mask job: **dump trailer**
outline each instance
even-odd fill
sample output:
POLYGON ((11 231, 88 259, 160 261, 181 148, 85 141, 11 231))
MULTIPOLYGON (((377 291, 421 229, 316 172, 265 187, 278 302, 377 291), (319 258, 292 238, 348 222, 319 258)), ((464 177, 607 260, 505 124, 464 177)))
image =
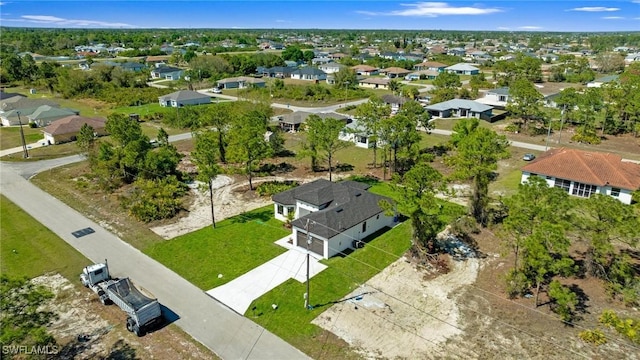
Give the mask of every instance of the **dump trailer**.
POLYGON ((150 298, 141 293, 132 283, 129 278, 115 279, 110 277, 109 270, 106 259, 104 263, 91 265, 84 268, 80 277, 83 285, 93 290, 98 296, 101 302, 106 305, 115 304, 123 310, 127 315, 126 326, 129 331, 133 332, 138 336, 142 336, 148 328, 162 321, 162 317, 160 305, 157 299, 150 298))

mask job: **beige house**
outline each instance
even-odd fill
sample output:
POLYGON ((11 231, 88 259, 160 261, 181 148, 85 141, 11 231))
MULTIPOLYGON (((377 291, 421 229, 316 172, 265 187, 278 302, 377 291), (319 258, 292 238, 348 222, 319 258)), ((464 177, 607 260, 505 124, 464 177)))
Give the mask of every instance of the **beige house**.
POLYGON ((359 80, 359 86, 361 87, 375 89, 381 89, 388 90, 389 88, 389 84, 390 80, 385 78, 365 78, 367 79, 363 79, 359 80))
POLYGON ((102 136, 107 135, 106 128, 106 120, 102 118, 88 118, 76 115, 73 115, 53 121, 50 125, 47 126, 43 129, 45 141, 51 144, 58 144, 66 142, 75 141, 80 130, 84 124, 87 124, 93 128, 95 136, 102 136))

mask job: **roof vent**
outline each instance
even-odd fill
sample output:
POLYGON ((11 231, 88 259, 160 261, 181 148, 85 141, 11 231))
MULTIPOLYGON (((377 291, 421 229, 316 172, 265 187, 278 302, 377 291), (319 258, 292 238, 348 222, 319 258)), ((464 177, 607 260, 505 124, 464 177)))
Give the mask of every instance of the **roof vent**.
POLYGON ((335 211, 338 213, 339 213, 343 211, 343 208, 340 208, 335 211))
POLYGON ((362 195, 361 193, 357 193, 356 192, 355 197, 358 197, 362 195))

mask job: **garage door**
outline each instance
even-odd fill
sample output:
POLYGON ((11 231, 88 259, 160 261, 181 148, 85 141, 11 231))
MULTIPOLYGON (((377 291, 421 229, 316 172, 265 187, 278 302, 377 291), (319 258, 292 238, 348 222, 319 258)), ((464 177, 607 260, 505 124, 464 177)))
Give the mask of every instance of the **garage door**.
MULTIPOLYGON (((309 250, 323 257, 324 257, 324 241, 320 239, 316 238, 312 236, 312 242, 309 246, 309 250)), ((297 242, 298 246, 306 250, 307 246, 307 237, 306 233, 297 230, 297 242)))

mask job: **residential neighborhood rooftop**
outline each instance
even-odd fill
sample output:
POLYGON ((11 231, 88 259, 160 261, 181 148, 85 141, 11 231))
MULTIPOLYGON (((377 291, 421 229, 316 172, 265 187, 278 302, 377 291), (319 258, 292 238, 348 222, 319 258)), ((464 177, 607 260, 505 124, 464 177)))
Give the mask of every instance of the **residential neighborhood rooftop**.
POLYGON ((635 190, 640 189, 640 165, 630 162, 623 162, 622 157, 616 154, 585 151, 567 148, 551 149, 521 169, 532 173, 566 179, 588 184, 617 187, 629 190, 635 190))

